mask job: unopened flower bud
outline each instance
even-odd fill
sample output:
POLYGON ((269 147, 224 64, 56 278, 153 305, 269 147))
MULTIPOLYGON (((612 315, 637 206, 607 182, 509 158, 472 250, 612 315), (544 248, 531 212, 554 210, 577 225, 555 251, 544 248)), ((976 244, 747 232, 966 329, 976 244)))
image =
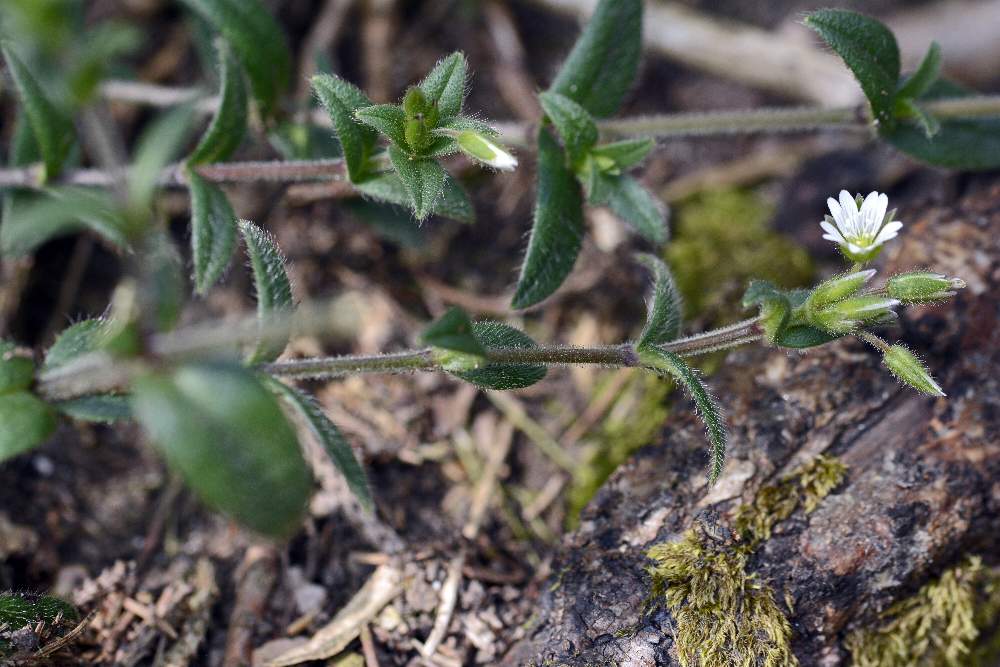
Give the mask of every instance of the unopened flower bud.
POLYGON ((839 334, 848 333, 855 330, 862 324, 877 322, 894 317, 892 309, 901 303, 897 300, 873 295, 849 298, 835 303, 817 311, 810 316, 814 324, 831 333, 839 334))
POLYGON ((853 295, 870 280, 876 273, 875 269, 870 269, 836 276, 821 283, 813 290, 809 297, 809 308, 821 308, 844 299, 853 295))
POLYGON ((898 299, 905 304, 914 304, 927 303, 944 300, 955 295, 955 290, 965 288, 966 282, 959 278, 950 278, 940 273, 918 271, 893 276, 887 281, 886 292, 890 297, 898 299))
POLYGON ((883 362, 898 380, 923 393, 935 396, 946 396, 941 388, 933 378, 923 364, 909 349, 902 345, 896 344, 889 347, 884 354, 883 362))
POLYGON ((456 138, 459 148, 468 156, 483 164, 502 171, 513 171, 519 164, 514 156, 492 140, 472 130, 463 130, 457 134, 456 138))

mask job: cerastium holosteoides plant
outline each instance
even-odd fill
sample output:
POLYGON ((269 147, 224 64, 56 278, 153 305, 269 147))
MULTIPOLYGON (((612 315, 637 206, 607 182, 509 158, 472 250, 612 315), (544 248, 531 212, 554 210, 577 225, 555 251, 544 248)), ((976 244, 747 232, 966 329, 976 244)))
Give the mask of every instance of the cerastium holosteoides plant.
MULTIPOLYGON (((524 132, 504 135, 464 111, 469 65, 461 52, 444 57, 395 104, 373 104, 359 88, 334 74, 315 75, 310 84, 338 143, 331 151, 310 121, 312 111, 285 106, 292 60, 280 28, 258 0, 181 0, 214 34, 219 90, 210 121, 196 143, 190 130, 204 104, 189 98, 147 126, 130 160, 123 155, 121 138, 102 110, 103 64, 131 44, 125 33, 93 54, 68 37, 45 48, 4 42, 3 53, 19 104, 19 119, 0 180, 5 192, 0 242, 5 255, 26 255, 53 236, 86 229, 120 251, 125 274, 104 317, 79 321, 60 333, 39 364, 30 351, 4 341, 0 354, 0 459, 23 453, 44 441, 55 428, 58 413, 91 421, 138 420, 167 460, 207 502, 263 534, 286 535, 297 526, 312 485, 298 442, 301 434, 319 441, 363 504, 372 504, 365 474, 344 437, 312 398, 289 382, 376 372, 438 371, 492 391, 522 388, 541 381, 551 366, 588 364, 637 368, 671 378, 687 391, 708 432, 710 482, 723 470, 727 435, 719 408, 689 357, 752 343, 802 350, 854 335, 882 351, 885 364, 902 382, 931 395, 943 392, 912 351, 883 341, 873 331, 892 321, 899 306, 947 299, 963 282, 926 270, 892 276, 877 286, 868 264, 900 229, 882 194, 833 198, 822 230, 843 249, 851 268, 807 290, 788 290, 753 281, 743 298, 753 317, 712 331, 682 337, 681 302, 670 271, 656 252, 638 256, 654 277, 647 320, 637 340, 595 347, 541 344, 504 322, 478 322, 454 308, 425 328, 421 348, 377 355, 278 360, 292 335, 330 330, 329 309, 313 303, 296 307, 282 254, 271 234, 240 218, 219 183, 266 181, 338 181, 348 190, 379 202, 408 208, 418 221, 435 215, 472 223, 473 204, 460 182, 443 167, 442 159, 456 154, 494 170, 513 170, 518 162, 504 144, 524 144, 524 132), (165 187, 188 188, 191 206, 192 291, 203 296, 224 276, 241 239, 255 282, 258 313, 244 322, 176 328, 188 292, 181 259, 157 206, 156 192, 165 187), (285 159, 249 162, 228 161, 251 138, 266 135, 285 159)), ((554 294, 574 267, 585 231, 584 205, 607 206, 655 247, 668 241, 666 207, 630 175, 661 139, 677 136, 861 126, 908 154, 933 164, 959 168, 990 168, 1000 164, 1000 99, 975 96, 938 78, 940 51, 933 45, 915 75, 901 79, 895 39, 880 22, 852 12, 824 9, 806 19, 856 75, 869 102, 862 108, 757 110, 611 120, 636 77, 641 51, 641 0, 603 0, 550 87, 538 97, 545 116, 535 130, 538 176, 534 221, 512 306, 526 309, 554 294)), ((19 0, 4 7, 4 27, 31 10, 31 0, 19 0)))

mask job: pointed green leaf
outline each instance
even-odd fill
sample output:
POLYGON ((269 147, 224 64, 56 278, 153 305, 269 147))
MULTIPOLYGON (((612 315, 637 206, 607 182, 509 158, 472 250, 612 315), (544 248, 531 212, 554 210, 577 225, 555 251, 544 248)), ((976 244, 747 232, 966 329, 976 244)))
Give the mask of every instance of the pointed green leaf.
POLYGON ((649 303, 646 323, 636 347, 643 348, 652 345, 660 345, 676 339, 680 335, 683 313, 683 304, 672 274, 666 264, 658 257, 648 254, 639 254, 636 259, 653 273, 653 292, 649 303))
MULTIPOLYGON (((539 382, 545 377, 547 370, 544 365, 536 364, 496 363, 492 362, 473 370, 453 372, 455 376, 485 389, 507 390, 523 388, 539 382)), ((473 322, 473 331, 480 344, 488 350, 533 348, 538 346, 531 338, 517 329, 503 323, 492 321, 473 322)))
POLYGON ((641 139, 629 139, 600 145, 593 148, 589 153, 596 158, 606 158, 614 162, 616 168, 621 171, 627 170, 641 163, 655 146, 655 140, 648 138, 641 139))
POLYGON ((587 110, 569 98, 554 92, 542 92, 539 96, 540 103, 545 113, 555 126, 563 142, 570 165, 574 165, 581 161, 598 140, 598 130, 595 122, 587 110))
POLYGON ((474 333, 473 324, 463 309, 456 307, 452 307, 446 313, 426 327, 422 334, 422 341, 427 345, 437 348, 454 351, 477 356, 485 356, 486 352, 474 333))
POLYGON ((630 225, 644 237, 659 245, 664 243, 668 240, 667 207, 651 194, 633 178, 627 175, 615 176, 600 175, 599 177, 603 182, 601 186, 590 199, 592 203, 607 204, 617 216, 630 225))
POLYGON ((228 514, 255 531, 277 537, 287 536, 300 524, 311 489, 311 480, 295 434, 272 394, 250 370, 233 365, 200 364, 181 367, 173 372, 143 377, 134 382, 132 404, 135 416, 168 461, 207 504, 228 514))
POLYGON ((584 231, 583 202, 582 193, 574 175, 566 165, 562 149, 548 130, 541 127, 538 136, 538 186, 533 225, 527 251, 512 304, 515 309, 527 308, 550 296, 563 282, 572 269, 581 248, 584 231))
POLYGON ((159 185, 163 168, 174 161, 186 144, 191 129, 194 116, 191 106, 183 106, 159 116, 144 130, 138 142, 133 161, 128 174, 128 188, 130 204, 135 208, 148 208, 159 185))
POLYGON ((392 164, 400 178, 410 197, 410 204, 417 220, 422 221, 432 212, 443 193, 447 179, 447 174, 436 160, 421 158, 412 158, 401 149, 394 145, 389 147, 388 151, 392 164))
POLYGON ((50 371, 66 364, 83 355, 100 349, 107 337, 106 320, 96 318, 83 320, 68 327, 59 334, 53 344, 46 353, 42 368, 46 371, 50 371))
POLYGON ((173 241, 165 230, 158 229, 151 232, 143 241, 143 262, 139 269, 138 300, 140 313, 148 329, 161 332, 173 329, 179 320, 189 289, 184 275, 182 259, 173 241))
MULTIPOLYGON (((262 324, 286 317, 294 310, 294 305, 291 287, 285 267, 285 259, 276 241, 272 236, 249 221, 243 220, 238 223, 245 243, 253 274, 257 297, 258 321, 262 324)), ((247 362, 251 364, 275 361, 287 345, 287 340, 280 341, 259 342, 247 357, 247 362)))
POLYGON ((107 424, 131 420, 132 414, 129 396, 119 395, 94 395, 59 402, 54 405, 62 413, 74 419, 82 421, 107 424))
POLYGON ((238 148, 245 135, 247 127, 247 93, 242 70, 226 43, 221 41, 218 43, 219 59, 220 97, 219 107, 205 133, 187 161, 190 166, 224 161, 238 148))
POLYGON ((466 93, 467 61, 463 53, 455 52, 439 61, 432 70, 419 85, 426 98, 427 102, 431 104, 437 103, 438 109, 442 118, 446 118, 460 114, 466 93))
MULTIPOLYGON (((446 176, 443 194, 434 206, 433 213, 440 216, 469 224, 475 222, 475 215, 471 200, 467 192, 455 179, 445 172, 446 176)), ((412 203, 409 193, 396 172, 380 174, 370 177, 359 183, 354 184, 359 191, 375 199, 412 209, 412 203)))
POLYGON ((72 186, 63 186, 56 188, 48 188, 37 196, 18 200, 17 204, 7 206, 7 214, 0 229, 0 248, 5 256, 26 255, 50 239, 88 229, 113 245, 125 248, 128 244, 126 235, 128 223, 107 192, 72 186))
POLYGON ((297 389, 273 379, 269 382, 272 389, 294 412, 301 420, 303 424, 321 445, 333 463, 345 478, 350 489, 365 508, 371 511, 374 505, 366 474, 346 439, 336 425, 328 418, 314 399, 297 389))
POLYGON ((918 98, 927 93, 938 79, 940 74, 942 58, 940 45, 936 42, 932 42, 916 71, 899 84, 897 95, 897 99, 918 98))
POLYGON ((580 104, 595 117, 606 117, 615 113, 636 77, 642 46, 642 0, 601 0, 580 37, 549 89, 572 99, 580 104))
POLYGON ((8 44, 4 43, 1 48, 25 115, 44 163, 46 181, 55 178, 65 163, 74 142, 74 130, 71 120, 52 103, 25 65, 17 56, 8 44))
POLYGON ((225 38, 241 61, 249 77, 253 93, 265 116, 273 116, 277 110, 279 99, 290 81, 292 60, 285 35, 260 0, 182 0, 182 2, 204 19, 225 38))
POLYGON ((214 285, 227 269, 236 245, 236 216, 224 193, 216 186, 205 180, 193 170, 189 169, 187 175, 191 197, 192 229, 192 251, 196 292, 203 295, 214 285))
POLYGON ((408 152, 409 148, 405 137, 406 117, 404 111, 398 105, 386 104, 380 104, 357 109, 354 113, 355 119, 385 135, 395 144, 408 152))
POLYGON ((8 341, 0 340, 0 394, 27 389, 34 380, 35 365, 30 355, 18 350, 16 345, 8 341))
POLYGON ((17 391, 0 395, 0 422, 3 426, 0 430, 0 462, 30 450, 44 442, 56 428, 56 417, 53 409, 33 395, 25 391, 17 391))
POLYGON ((342 148, 350 180, 356 183, 363 180, 368 170, 368 160, 375 148, 378 133, 370 127, 363 125, 356 118, 354 113, 360 109, 371 107, 372 103, 361 90, 352 84, 333 75, 325 74, 312 77, 312 87, 317 97, 329 114, 342 148))
POLYGON ((890 130, 895 126, 894 106, 897 87, 900 74, 900 54, 894 35, 884 24, 870 17, 852 11, 835 9, 823 9, 810 14, 805 20, 805 24, 817 32, 823 39, 845 62, 859 82, 870 105, 875 119, 881 128, 890 130))
POLYGON ((709 469, 709 483, 714 485, 723 470, 727 445, 727 437, 720 408, 697 372, 693 369, 678 355, 655 348, 648 348, 640 353, 641 362, 661 375, 670 376, 681 384, 694 402, 699 416, 705 425, 710 446, 709 453, 710 464, 709 469))
MULTIPOLYGON (((1000 167, 1000 118, 949 118, 940 120, 940 129, 930 138, 920 123, 900 122, 893 131, 880 131, 880 136, 899 150, 919 160, 936 166, 966 170, 986 170, 1000 167)), ((972 93, 948 80, 937 80, 919 101, 928 101, 936 99, 966 97, 972 93)))

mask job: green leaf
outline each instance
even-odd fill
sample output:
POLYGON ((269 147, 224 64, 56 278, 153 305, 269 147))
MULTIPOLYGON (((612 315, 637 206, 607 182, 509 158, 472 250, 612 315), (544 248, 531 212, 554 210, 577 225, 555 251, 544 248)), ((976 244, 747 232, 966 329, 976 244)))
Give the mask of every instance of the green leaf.
POLYGON ((66 160, 74 142, 74 130, 71 120, 50 101, 34 77, 8 44, 4 42, 2 49, 14 86, 44 163, 44 177, 47 182, 58 175, 66 160))
POLYGON ((317 97, 329 114, 342 148, 350 180, 355 183, 363 180, 368 170, 368 160, 374 151, 378 135, 376 131, 358 122, 354 114, 361 108, 370 108, 372 104, 362 91, 352 84, 332 75, 324 74, 313 77, 312 86, 317 97))
POLYGON ((54 405, 59 411, 72 418, 83 421, 109 424, 132 419, 130 397, 123 395, 93 395, 59 402, 54 405))
POLYGON ((0 340, 0 394, 27 389, 32 383, 34 379, 34 363, 30 356, 19 352, 16 345, 8 341, 0 340))
POLYGON ((88 229, 117 247, 126 247, 128 243, 126 234, 128 223, 107 192, 72 186, 45 189, 39 196, 28 199, 18 199, 17 205, 7 205, 7 214, 0 229, 0 248, 5 256, 16 256, 27 255, 37 247, 53 238, 74 233, 82 229, 88 229))
MULTIPOLYGON (((475 221, 475 215, 471 200, 465 190, 455 179, 445 172, 446 178, 442 196, 434 205, 433 214, 470 224, 475 221)), ((375 199, 412 209, 412 201, 409 193, 396 172, 375 175, 359 183, 354 184, 359 191, 375 199)))
POLYGON ((655 146, 655 139, 643 138, 645 139, 630 139, 599 145, 590 150, 590 154, 596 158, 606 158, 613 162, 619 171, 625 171, 641 163, 655 146))
MULTIPOLYGON (((350 200, 343 203, 346 209, 358 220, 373 229, 378 236, 392 243, 404 248, 417 248, 423 246, 426 241, 424 233, 420 225, 416 223, 407 207, 380 201, 350 200)), ((403 196, 409 199, 400 181, 399 188, 403 190, 403 196)))
POLYGON ((143 241, 143 261, 138 271, 139 275, 138 292, 139 312, 149 330, 167 331, 175 327, 180 317, 188 291, 188 287, 183 271, 182 260, 173 241, 165 229, 157 229, 150 232, 143 241))
POLYGON ((938 79, 940 74, 942 58, 940 45, 936 42, 932 42, 916 71, 899 84, 897 94, 897 99, 918 98, 926 94, 938 79))
POLYGON ((598 130, 595 122, 587 110, 569 98, 554 92, 544 92, 539 95, 540 103, 545 113, 553 123, 562 139, 570 165, 575 165, 579 163, 596 143, 598 139, 598 130))
POLYGON ((186 143, 192 126, 193 110, 190 106, 183 106, 157 117, 144 131, 138 142, 133 163, 129 169, 129 180, 128 187, 130 204, 137 208, 146 208, 150 206, 155 192, 159 184, 162 170, 178 156, 186 143))
POLYGON ((895 124, 894 106, 897 87, 900 74, 900 54, 894 35, 887 27, 877 20, 852 11, 835 9, 823 9, 810 14, 805 20, 805 24, 817 32, 823 39, 845 62, 859 82, 870 105, 875 119, 881 128, 892 129, 895 124))
MULTIPOLYGON (((272 236, 249 221, 243 220, 239 224, 250 261, 256 289, 258 320, 261 324, 288 316, 294 309, 294 305, 290 282, 285 267, 285 259, 276 241, 272 236)), ((259 342, 246 359, 251 364, 275 361, 287 345, 287 340, 279 341, 259 342)))
POLYGON ((218 45, 219 55, 220 98, 219 107, 205 133, 187 161, 189 165, 205 164, 224 161, 236 150, 244 138, 247 127, 247 93, 242 70, 226 43, 220 41, 218 45))
POLYGON ((224 193, 216 186, 203 179, 192 168, 187 173, 191 199, 192 227, 192 251, 196 292, 203 295, 213 286, 226 270, 236 246, 236 216, 224 193))
POLYGON ((714 485, 723 470, 727 445, 727 437, 720 408, 699 375, 679 355, 656 348, 648 348, 639 354, 642 362, 661 375, 668 375, 683 385, 696 405, 697 411, 705 426, 710 446, 709 453, 710 464, 709 471, 709 483, 714 485))
POLYGON ((135 415, 172 467, 180 472, 188 483, 207 504, 228 514, 255 531, 277 537, 287 536, 299 525, 312 486, 309 472, 301 454, 296 436, 272 394, 250 370, 232 365, 201 364, 182 367, 170 373, 145 376, 134 382, 132 404, 135 415))
POLYGON ((594 116, 605 117, 615 113, 636 77, 642 46, 642 0, 601 0, 576 44, 549 89, 579 103, 594 116))
POLYGON ((928 139, 932 139, 940 130, 940 123, 937 118, 933 116, 920 106, 915 103, 910 99, 897 100, 897 116, 902 119, 910 119, 915 120, 928 139))
POLYGON ((533 225, 526 255, 512 303, 512 308, 521 309, 536 304, 549 296, 560 286, 572 269, 581 248, 584 231, 583 200, 580 188, 573 173, 566 165, 562 149, 548 130, 542 127, 538 134, 538 184, 533 225))
MULTIPOLYGON (((986 170, 1000 167, 1000 118, 949 118, 940 120, 940 130, 930 138, 920 124, 899 123, 893 131, 880 131, 880 136, 899 150, 917 159, 936 166, 966 170, 986 170)), ((945 80, 937 80, 920 100, 925 101, 937 99, 966 97, 972 94, 964 88, 945 80)))
POLYGON ((602 175, 603 185, 598 196, 604 199, 601 203, 606 203, 617 216, 630 225, 641 235, 658 245, 665 243, 668 239, 667 214, 666 206, 651 194, 633 178, 627 175, 615 176, 602 175))
POLYGON ((666 264, 659 258, 650 254, 639 254, 636 259, 653 273, 653 293, 649 303, 646 323, 636 347, 643 348, 652 345, 660 345, 676 339, 680 335, 683 313, 683 304, 672 274, 666 264))
MULTIPOLYGON (((485 389, 507 390, 523 388, 537 383, 545 377, 547 370, 544 365, 536 364, 497 363, 492 362, 473 370, 452 372, 452 374, 466 381, 485 389)), ((481 345, 488 350, 521 349, 537 347, 536 343, 528 336, 514 327, 496 321, 483 321, 473 323, 473 332, 481 345)))
POLYGON ((0 395, 0 422, 3 426, 0 430, 0 462, 30 450, 41 444, 49 437, 56 427, 56 417, 52 408, 28 392, 18 391, 0 395))
POLYGON ((182 0, 182 2, 208 22, 225 38, 239 58, 249 77, 253 93, 265 116, 272 116, 276 113, 280 96, 288 86, 291 73, 291 56, 285 36, 280 27, 259 0, 182 0))
POLYGON ((405 137, 406 117, 402 108, 397 105, 385 104, 380 104, 357 109, 354 113, 355 118, 362 123, 374 129, 388 137, 394 144, 409 152, 408 144, 405 137))
POLYGON ((420 158, 411 158, 406 152, 394 145, 389 147, 388 151, 392 164, 400 178, 410 197, 410 204, 417 220, 422 221, 431 213, 443 193, 447 178, 447 174, 437 161, 432 159, 420 158))
POLYGON ((757 305, 760 305, 771 299, 779 298, 788 300, 786 294, 770 282, 766 280, 752 280, 742 298, 742 307, 747 308, 757 305))
POLYGON ((482 357, 486 355, 486 351, 474 334, 473 324, 463 309, 456 307, 451 307, 446 313, 426 327, 422 334, 422 340, 425 344, 433 347, 482 357))
POLYGON ((365 508, 371 512, 374 505, 366 475, 362 466, 355 456, 353 451, 339 429, 325 414, 315 400, 301 391, 271 378, 269 384, 274 392, 291 408, 311 434, 321 445, 336 467, 344 476, 350 489, 365 508))
POLYGON ((51 371, 70 362, 83 355, 102 348, 108 337, 107 319, 86 319, 69 326, 61 332, 47 352, 42 367, 44 371, 51 371))
POLYGON ((455 52, 439 61, 432 70, 419 85, 428 103, 437 104, 441 117, 446 118, 460 114, 466 93, 467 62, 463 53, 455 52))

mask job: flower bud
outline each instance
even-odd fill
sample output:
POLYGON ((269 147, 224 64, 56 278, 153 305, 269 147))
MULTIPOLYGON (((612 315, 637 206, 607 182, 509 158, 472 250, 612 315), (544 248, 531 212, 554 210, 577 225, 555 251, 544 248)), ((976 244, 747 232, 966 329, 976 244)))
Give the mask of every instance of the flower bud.
POLYGON ((955 290, 965 288, 966 282, 959 278, 949 278, 940 273, 919 271, 901 274, 891 277, 886 283, 886 291, 889 296, 899 300, 905 304, 918 304, 944 300, 955 295, 955 290))
POLYGON ((900 304, 899 300, 873 295, 848 298, 826 307, 812 314, 811 319, 815 325, 831 333, 842 334, 856 330, 861 324, 876 322, 892 318, 896 315, 891 309, 900 304))
POLYGON ((422 90, 415 86, 408 89, 404 97, 402 106, 407 117, 411 118, 426 111, 428 105, 426 98, 422 90))
POLYGON ((876 270, 870 269, 836 276, 821 283, 815 287, 809 297, 809 307, 817 309, 842 300, 854 294, 876 274, 876 270))
POLYGON ((883 362, 898 380, 921 392, 934 396, 946 396, 941 388, 932 377, 921 361, 908 349, 904 345, 896 344, 889 347, 884 354, 883 362))
POLYGON ((511 171, 515 169, 518 163, 516 158, 492 140, 472 130, 463 130, 457 134, 456 138, 459 148, 468 156, 481 163, 502 171, 511 171))

